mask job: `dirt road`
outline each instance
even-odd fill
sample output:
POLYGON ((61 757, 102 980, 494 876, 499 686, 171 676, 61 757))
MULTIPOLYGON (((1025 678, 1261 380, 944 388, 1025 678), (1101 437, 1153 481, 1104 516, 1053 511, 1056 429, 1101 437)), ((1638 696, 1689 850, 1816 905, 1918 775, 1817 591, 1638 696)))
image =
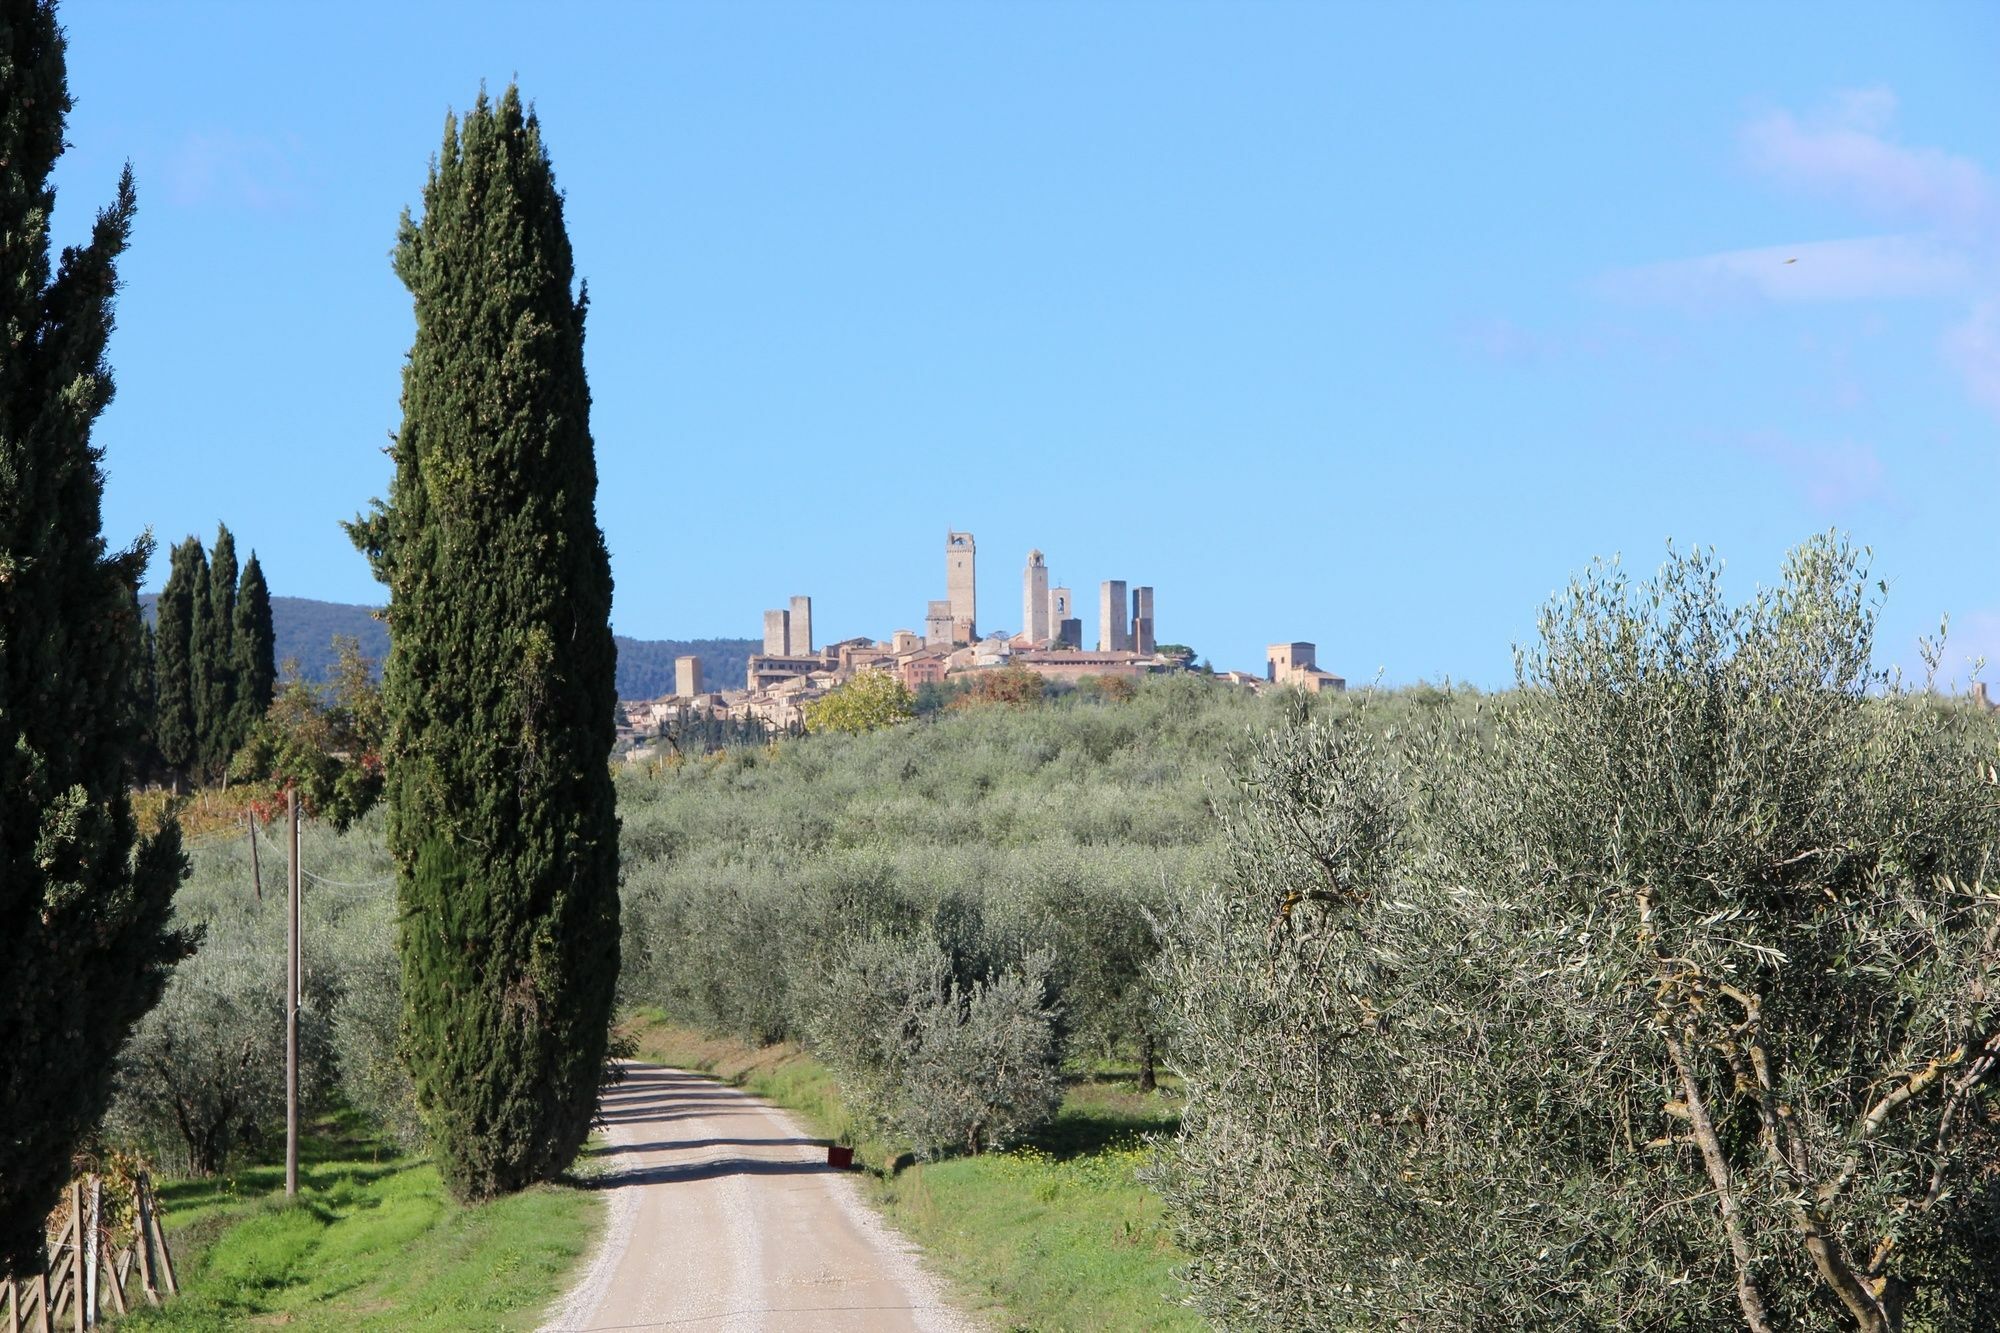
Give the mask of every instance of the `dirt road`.
POLYGON ((625 1081, 605 1095, 601 1111, 607 1139, 609 1211, 604 1242, 576 1288, 544 1327, 551 1333, 644 1329, 917 1331, 921 1333, 967 1333, 977 1326, 950 1309, 906 1242, 887 1228, 862 1201, 852 1176, 826 1166, 826 1150, 783 1113, 748 1094, 682 1071, 632 1063, 625 1081))

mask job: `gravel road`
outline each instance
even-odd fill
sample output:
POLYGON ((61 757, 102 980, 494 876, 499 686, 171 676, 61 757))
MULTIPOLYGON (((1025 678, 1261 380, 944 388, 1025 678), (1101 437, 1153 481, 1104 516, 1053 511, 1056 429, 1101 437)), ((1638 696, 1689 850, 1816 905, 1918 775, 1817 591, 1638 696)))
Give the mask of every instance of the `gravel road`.
POLYGON ((544 1328, 549 1333, 654 1329, 741 1330, 868 1330, 969 1333, 977 1326, 949 1307, 911 1249, 863 1201, 853 1177, 827 1167, 825 1147, 767 1102, 697 1075, 653 1065, 627 1063, 625 1080, 605 1095, 599 1112, 607 1140, 609 1210, 604 1241, 581 1280, 544 1328))

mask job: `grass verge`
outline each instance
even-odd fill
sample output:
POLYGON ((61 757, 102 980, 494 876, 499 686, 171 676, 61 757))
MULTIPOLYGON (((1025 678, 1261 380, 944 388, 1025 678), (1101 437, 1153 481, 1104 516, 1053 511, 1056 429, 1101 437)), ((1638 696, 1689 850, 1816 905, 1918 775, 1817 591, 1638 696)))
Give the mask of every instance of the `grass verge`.
POLYGON ((297 1330, 510 1330, 534 1328, 595 1238, 603 1217, 602 1200, 575 1186, 541 1186, 476 1207, 453 1203, 430 1163, 385 1150, 351 1114, 321 1120, 301 1142, 300 1196, 289 1204, 283 1196, 283 1165, 258 1165, 214 1178, 176 1181, 160 1186, 170 1243, 174 1248, 182 1293, 157 1310, 145 1310, 122 1322, 134 1327, 189 1330, 271 1325, 297 1330))
MULTIPOLYGON (((880 1164, 894 1159, 893 1146, 860 1139, 856 1158, 870 1166, 871 1193, 888 1217, 923 1249, 937 1272, 953 1284, 968 1308, 1012 1330, 1191 1330, 1206 1327, 1197 1314, 1176 1304, 1181 1287, 1172 1270, 1183 1258, 1171 1243, 1160 1201, 1135 1175, 1148 1156, 1141 1135, 1174 1130, 1178 1114, 1170 1097, 1139 1093, 1130 1079, 1107 1075, 1073 1082, 1055 1124, 1032 1145, 1016 1150, 885 1171, 880 1164)), ((713 1075, 794 1111, 816 1136, 835 1138, 854 1129, 827 1069, 794 1045, 757 1048, 733 1039, 707 1037, 643 1012, 626 1024, 641 1058, 713 1075)))

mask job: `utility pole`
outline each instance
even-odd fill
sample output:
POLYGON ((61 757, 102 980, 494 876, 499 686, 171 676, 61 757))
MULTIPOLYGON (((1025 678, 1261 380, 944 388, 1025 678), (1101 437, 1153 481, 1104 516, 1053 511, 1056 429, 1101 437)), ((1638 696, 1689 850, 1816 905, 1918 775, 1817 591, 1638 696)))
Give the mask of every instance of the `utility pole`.
POLYGON ((289 893, 287 943, 286 1070, 287 1137, 286 1142, 285 1191, 287 1199, 296 1198, 298 1185, 299 1134, 298 1026, 300 978, 300 942, 299 938, 301 883, 300 848, 300 817, 298 795, 295 787, 288 791, 290 842, 289 893))

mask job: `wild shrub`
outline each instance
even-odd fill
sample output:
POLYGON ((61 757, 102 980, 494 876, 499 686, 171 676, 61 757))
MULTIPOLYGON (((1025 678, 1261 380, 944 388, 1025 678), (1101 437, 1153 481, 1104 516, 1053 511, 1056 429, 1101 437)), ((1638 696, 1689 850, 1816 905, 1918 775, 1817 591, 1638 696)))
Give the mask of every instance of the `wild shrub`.
POLYGON ((1520 688, 1469 722, 1449 708, 1389 742, 1374 728, 1303 718, 1260 744, 1226 813, 1233 864, 1219 888, 1178 914, 1163 970, 1190 1101, 1162 1177, 1198 1301, 1224 1326, 1267 1328, 1985 1329, 2000 1319, 2000 1183, 1993 1174, 2000 981, 1993 737, 1870 669, 1875 608, 1856 552, 1823 538, 1794 553, 1782 584, 1732 608, 1710 555, 1674 555, 1649 585, 1598 565, 1543 613, 1539 645, 1521 656, 1520 688))

